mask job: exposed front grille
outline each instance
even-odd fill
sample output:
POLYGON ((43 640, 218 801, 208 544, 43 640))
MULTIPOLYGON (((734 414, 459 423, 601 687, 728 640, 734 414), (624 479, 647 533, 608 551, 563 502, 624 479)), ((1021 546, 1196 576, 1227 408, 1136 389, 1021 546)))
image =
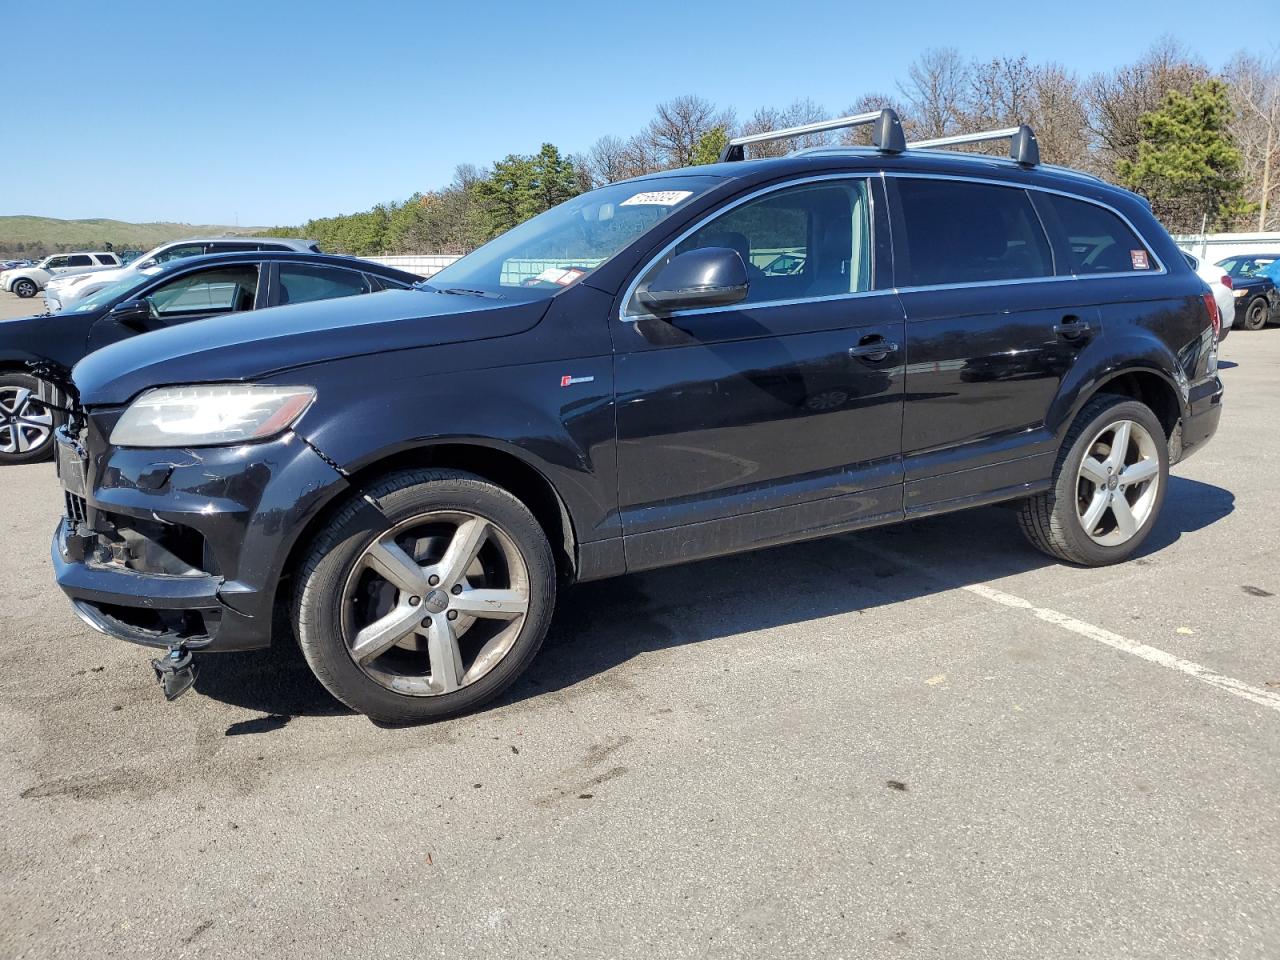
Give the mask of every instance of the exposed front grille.
POLYGON ((85 498, 68 491, 64 491, 67 519, 76 525, 87 522, 87 504, 85 498))

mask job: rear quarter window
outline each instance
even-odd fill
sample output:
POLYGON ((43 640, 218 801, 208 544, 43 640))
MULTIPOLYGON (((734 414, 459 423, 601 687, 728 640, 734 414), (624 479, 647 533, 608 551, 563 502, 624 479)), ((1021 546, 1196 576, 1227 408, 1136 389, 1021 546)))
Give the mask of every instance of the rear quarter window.
POLYGON ((1046 194, 1049 203, 1057 217, 1068 247, 1070 273, 1081 275, 1144 272, 1158 269, 1158 264, 1147 246, 1118 215, 1100 205, 1055 194, 1046 194))

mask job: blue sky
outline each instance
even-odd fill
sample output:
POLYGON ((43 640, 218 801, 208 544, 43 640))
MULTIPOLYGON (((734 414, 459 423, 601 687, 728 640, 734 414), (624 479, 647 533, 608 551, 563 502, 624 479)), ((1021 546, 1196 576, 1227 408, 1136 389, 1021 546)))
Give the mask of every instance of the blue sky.
POLYGON ((539 3, 216 0, 190 3, 78 2, 8 4, 3 16, 5 113, 0 152, 0 213, 271 226, 352 211, 444 184, 458 162, 483 163, 551 141, 567 152, 583 150, 601 134, 630 135, 647 122, 659 100, 694 92, 747 116, 757 107, 808 97, 836 112, 867 91, 892 89, 908 63, 925 48, 950 45, 976 57, 1024 54, 1036 61, 1056 60, 1083 76, 1133 59, 1162 34, 1179 39, 1216 69, 1243 45, 1265 53, 1263 38, 1247 39, 1207 13, 1204 4, 1167 0, 1157 3, 1075 1, 1070 4, 959 2, 755 2, 539 3))

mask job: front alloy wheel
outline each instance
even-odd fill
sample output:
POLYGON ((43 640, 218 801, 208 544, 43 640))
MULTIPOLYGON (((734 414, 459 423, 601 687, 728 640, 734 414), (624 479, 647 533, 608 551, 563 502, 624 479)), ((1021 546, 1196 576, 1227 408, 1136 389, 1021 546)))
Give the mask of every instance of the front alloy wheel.
POLYGON ((21 278, 13 283, 11 289, 14 294, 23 299, 34 297, 38 290, 36 283, 28 278, 21 278))
POLYGON ((441 718, 470 710, 497 695, 521 673, 539 649, 554 605, 555 567, 547 537, 525 505, 503 489, 469 474, 445 470, 416 470, 394 473, 364 492, 379 506, 375 513, 365 497, 355 498, 316 536, 295 593, 295 627, 304 655, 319 680, 341 701, 375 719, 400 723, 441 718))
POLYGON ((508 534, 486 518, 469 512, 434 512, 407 519, 369 545, 354 566, 345 588, 343 638, 352 659, 366 675, 394 692, 416 696, 434 696, 451 693, 479 681, 507 655, 519 634, 529 607, 529 574, 523 558, 508 534))
POLYGON ((23 374, 0 374, 0 464, 16 464, 37 462, 48 458, 53 450, 54 411, 37 398, 39 383, 33 378, 23 374))

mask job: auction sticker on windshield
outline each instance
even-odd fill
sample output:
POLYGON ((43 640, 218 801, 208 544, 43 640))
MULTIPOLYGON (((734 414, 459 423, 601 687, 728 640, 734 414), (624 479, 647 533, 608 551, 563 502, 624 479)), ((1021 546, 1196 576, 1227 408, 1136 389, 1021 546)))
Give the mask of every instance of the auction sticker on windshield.
POLYGON ((692 195, 692 191, 682 190, 672 190, 668 191, 654 191, 638 193, 621 202, 620 206, 637 205, 653 205, 672 206, 677 204, 692 195))

